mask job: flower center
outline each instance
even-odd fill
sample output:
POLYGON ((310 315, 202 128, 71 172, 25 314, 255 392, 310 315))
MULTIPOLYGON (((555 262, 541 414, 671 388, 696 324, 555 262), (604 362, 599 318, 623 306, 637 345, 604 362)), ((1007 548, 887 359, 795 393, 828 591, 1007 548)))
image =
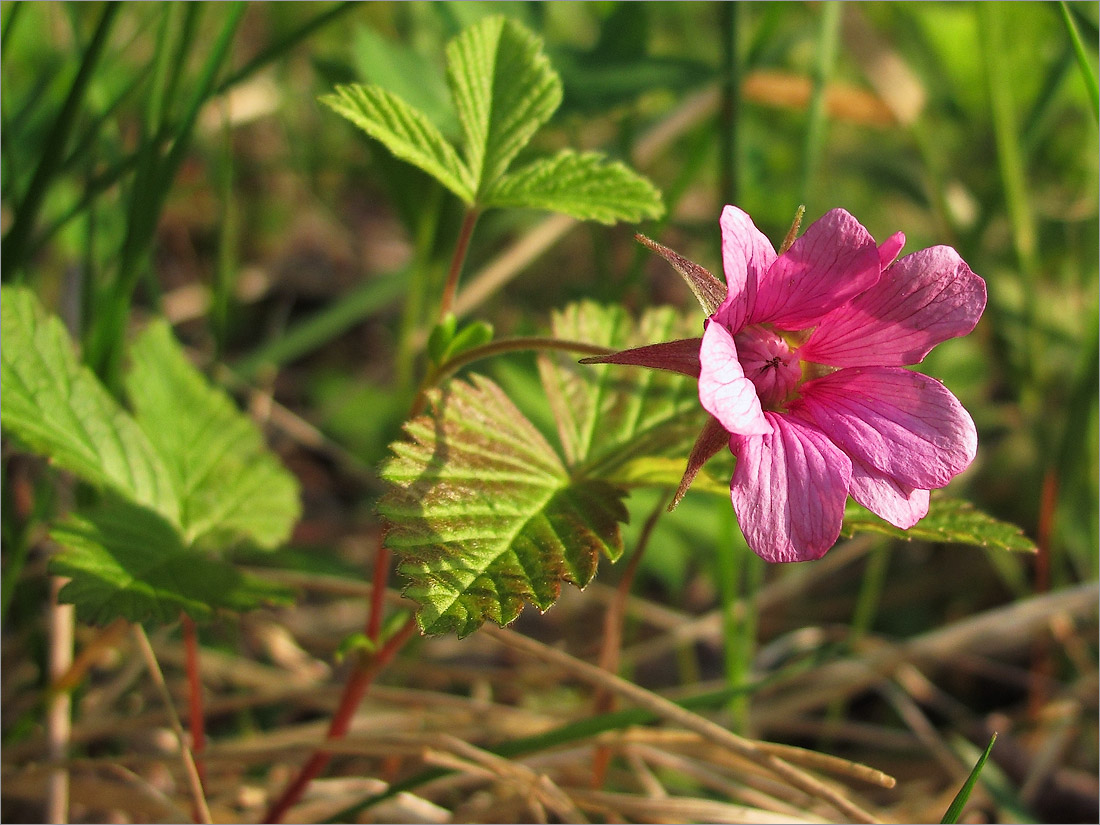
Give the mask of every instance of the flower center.
POLYGON ((752 326, 741 331, 734 338, 740 363, 746 377, 750 379, 756 388, 763 409, 779 410, 800 382, 802 372, 799 360, 783 337, 764 327, 752 326))

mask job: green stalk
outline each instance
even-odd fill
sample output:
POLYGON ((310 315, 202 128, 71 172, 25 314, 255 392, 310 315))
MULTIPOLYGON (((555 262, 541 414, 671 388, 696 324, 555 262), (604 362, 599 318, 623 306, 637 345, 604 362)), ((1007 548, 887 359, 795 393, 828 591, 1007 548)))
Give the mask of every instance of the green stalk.
POLYGON ((23 3, 19 0, 15 2, 11 3, 9 11, 7 15, 0 26, 0 56, 9 48, 10 37, 16 20, 19 16, 23 8, 23 3))
MULTIPOLYGON (((16 209, 13 224, 0 243, 0 265, 9 275, 14 272, 23 275, 27 246, 44 197, 57 169, 93 73, 107 43, 119 6, 117 2, 108 2, 105 7, 60 112, 52 124, 44 142, 40 157, 26 194, 16 209)), ((9 14, 9 32, 11 18, 9 14)))
POLYGON ((1035 329, 1036 251, 1036 236, 1033 215, 1029 200, 1024 161, 1021 153, 1010 81, 1010 68, 1005 58, 1002 10, 998 3, 980 3, 976 6, 983 33, 982 47, 994 132, 1006 206, 1012 228, 1013 241, 1026 295, 1032 297, 1022 303, 1026 345, 1021 353, 1025 375, 1033 375, 1033 365, 1042 360, 1042 342, 1035 329))
POLYGON ((722 69, 721 126, 719 136, 720 158, 720 194, 722 203, 737 204, 739 192, 739 173, 737 132, 741 82, 738 38, 740 7, 735 1, 719 4, 722 57, 722 69))
POLYGON ((1086 89, 1095 120, 1100 124, 1100 90, 1095 74, 1076 25, 1065 0, 1060 0, 1059 5, 1063 21, 1072 42, 1077 61, 1086 89))
POLYGON ((824 150, 827 115, 826 106, 826 92, 835 64, 842 8, 842 2, 837 1, 821 4, 821 20, 812 94, 809 106, 804 154, 802 192, 801 203, 810 203, 810 194, 824 150))

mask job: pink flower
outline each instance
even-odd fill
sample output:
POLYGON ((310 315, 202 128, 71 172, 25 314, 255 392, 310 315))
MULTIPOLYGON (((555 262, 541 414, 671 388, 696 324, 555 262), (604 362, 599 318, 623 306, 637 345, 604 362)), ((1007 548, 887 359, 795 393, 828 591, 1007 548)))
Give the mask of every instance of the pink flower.
POLYGON ((651 366, 698 376, 700 401, 712 417, 692 452, 676 502, 707 459, 726 443, 738 460, 731 482, 731 500, 749 546, 769 562, 819 559, 838 539, 847 495, 895 526, 908 529, 928 512, 929 490, 943 487, 973 461, 977 442, 973 420, 941 382, 903 367, 918 363, 940 342, 972 331, 987 302, 985 284, 950 247, 935 246, 894 261, 905 240, 900 232, 878 247, 867 230, 842 208, 829 211, 779 255, 745 212, 727 205, 721 217, 723 263, 727 282, 723 301, 721 285, 708 272, 658 245, 643 240, 677 266, 709 313, 703 338, 649 346, 587 361, 651 366))

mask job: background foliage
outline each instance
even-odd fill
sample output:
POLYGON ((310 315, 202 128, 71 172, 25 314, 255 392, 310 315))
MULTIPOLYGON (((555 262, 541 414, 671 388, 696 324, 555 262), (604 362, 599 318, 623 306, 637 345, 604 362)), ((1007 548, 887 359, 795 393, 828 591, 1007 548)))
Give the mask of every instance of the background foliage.
MULTIPOLYGON (((361 4, 1 4, 3 283, 25 285, 66 321, 87 365, 117 398, 126 395, 129 347, 152 317, 163 314, 207 376, 249 407, 303 489, 304 513, 288 548, 244 556, 267 569, 365 579, 364 536, 373 538, 382 464, 415 395, 450 253, 462 219, 461 181, 448 189, 393 156, 319 102, 339 84, 372 83, 417 106, 456 147, 468 136, 446 86, 445 44, 467 24, 503 13, 538 33, 562 82, 562 105, 510 167, 514 171, 566 149, 602 152, 648 176, 664 193, 665 216, 633 225, 583 224, 535 210, 492 209, 480 219, 455 309, 460 321, 488 320, 499 336, 546 333, 554 310, 581 299, 623 305, 634 318, 663 303, 695 313, 695 301, 671 268, 632 241, 637 230, 718 271, 717 215, 725 202, 741 205, 777 244, 801 202, 810 220, 835 205, 850 209, 879 240, 902 229, 908 252, 942 242, 953 246, 989 286, 990 306, 974 335, 938 346, 921 369, 945 381, 975 417, 979 457, 950 492, 1020 526, 1040 548, 1038 559, 935 543, 933 535, 871 543, 794 598, 764 603, 749 619, 723 612, 719 630, 639 679, 663 686, 711 677, 737 682, 761 649, 799 628, 837 628, 845 646, 867 635, 907 640, 1006 603, 1096 580, 1098 569, 1097 353, 1098 153, 1095 96, 1097 17, 1095 4, 1071 2, 1065 7, 1084 44, 1084 70, 1058 3, 685 4, 411 3, 361 4)), ((684 621, 814 574, 799 568, 765 568, 743 550, 721 488, 727 463, 656 525, 634 591, 684 621)), ((5 744, 27 743, 36 736, 34 704, 45 684, 41 609, 46 593, 44 528, 59 510, 55 472, 5 446, 3 504, 4 657, 33 663, 5 681, 5 744)), ((529 352, 478 363, 552 445, 563 443, 537 360, 529 352)), ((1009 664, 1065 686, 1091 719, 1096 699, 1071 688, 1095 677, 1095 623, 1086 621, 1082 657, 1063 652, 1009 664)), ((975 716, 1039 701, 1017 685, 972 677, 948 686, 975 716)), ((593 617, 572 600, 522 626, 549 637, 584 635, 593 617)), ((210 629, 207 648, 248 659, 256 656, 247 617, 241 630, 210 629)), ((622 546, 631 554, 659 494, 631 495, 622 546)), ((1096 773, 1095 719, 1078 726, 1069 767, 1096 773)), ((266 718, 231 718, 223 735, 298 719, 292 703, 266 718)), ((298 637, 313 656, 328 659, 342 631, 298 637)), ((94 546, 96 523, 119 515, 97 511, 66 524, 94 546)), ((767 730, 765 699, 728 711, 767 730)), ((1042 816, 1037 796, 1023 796, 1008 788, 1013 809, 1042 816)), ((464 692, 405 670, 410 685, 464 692)), ((604 560, 596 580, 614 584, 622 569, 604 560)), ((657 631, 638 618, 631 642, 657 631)), ((145 528, 180 538, 159 521, 145 528)))

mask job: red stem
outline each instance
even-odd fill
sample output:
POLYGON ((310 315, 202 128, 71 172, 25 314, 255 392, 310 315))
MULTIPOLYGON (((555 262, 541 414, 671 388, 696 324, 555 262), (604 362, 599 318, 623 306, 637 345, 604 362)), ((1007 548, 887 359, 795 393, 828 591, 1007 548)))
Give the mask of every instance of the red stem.
POLYGON ((459 234, 441 300, 439 317, 440 321, 452 310, 459 280, 471 237, 479 215, 476 209, 471 208, 465 214, 459 234))
MULTIPOLYGON (((415 616, 410 616, 400 630, 393 636, 372 656, 363 657, 346 685, 337 710, 332 719, 327 735, 327 739, 339 739, 347 733, 354 715, 366 692, 376 676, 391 660, 412 635, 416 628, 415 616)), ((269 809, 262 821, 266 823, 279 823, 292 805, 297 803, 306 788, 328 763, 331 757, 331 752, 319 750, 314 753, 282 795, 269 809)))
POLYGON ((185 665, 188 682, 189 696, 189 724, 192 752, 201 785, 205 788, 206 782, 205 766, 202 756, 205 746, 205 729, 197 629, 192 619, 186 613, 181 613, 182 634, 185 651, 185 665))
POLYGON ((366 635, 373 642, 377 642, 381 631, 382 619, 384 611, 385 594, 388 578, 391 555, 389 548, 385 544, 385 529, 379 531, 378 545, 376 552, 369 612, 366 628, 366 635))
MULTIPOLYGON (((665 503, 662 499, 643 525, 637 548, 624 570, 614 598, 610 603, 605 615, 603 641, 599 663, 601 668, 613 674, 617 673, 621 653, 622 631, 626 605, 635 575, 652 532, 659 518, 665 511, 665 503)), ((592 787, 597 789, 603 786, 611 757, 611 747, 604 745, 597 748, 593 757, 592 787)), ((596 693, 594 711, 598 714, 613 711, 616 697, 609 690, 602 688, 596 693)))

